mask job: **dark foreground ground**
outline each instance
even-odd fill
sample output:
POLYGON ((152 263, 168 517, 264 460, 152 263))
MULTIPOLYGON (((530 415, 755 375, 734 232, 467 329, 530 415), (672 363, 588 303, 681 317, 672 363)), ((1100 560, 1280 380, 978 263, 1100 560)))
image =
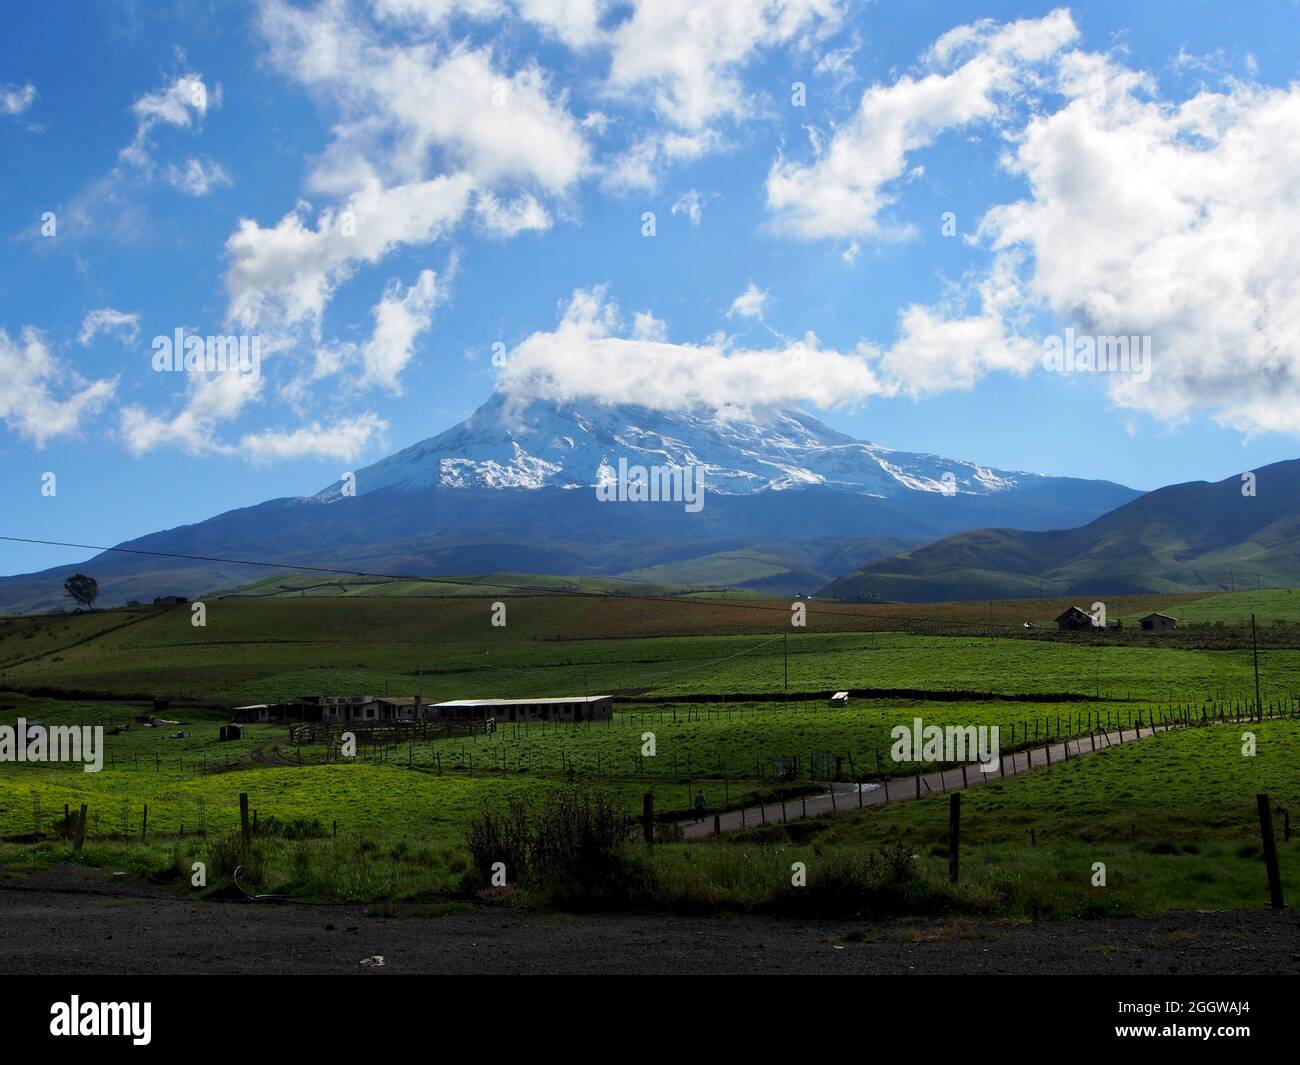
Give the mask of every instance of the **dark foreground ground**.
POLYGON ((154 888, 79 869, 7 875, 0 869, 0 974, 370 973, 596 973, 729 974, 734 973, 1259 974, 1300 972, 1300 912, 1180 912, 1153 917, 1025 924, 983 920, 814 921, 756 917, 676 917, 656 915, 565 915, 528 913, 498 906, 409 906, 383 907, 236 902, 196 903, 154 888), (378 954, 385 964, 360 964, 378 954))

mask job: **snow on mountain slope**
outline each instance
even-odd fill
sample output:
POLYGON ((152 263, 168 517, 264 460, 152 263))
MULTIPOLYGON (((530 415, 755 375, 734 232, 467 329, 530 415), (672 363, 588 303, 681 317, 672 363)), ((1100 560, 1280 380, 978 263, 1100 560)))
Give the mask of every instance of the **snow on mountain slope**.
MULTIPOLYGON (((534 402, 515 414, 509 411, 501 394, 495 394, 466 421, 356 472, 358 494, 390 488, 413 490, 435 486, 457 488, 589 488, 625 459, 630 464, 704 467, 706 491, 730 496, 819 486, 870 496, 894 498, 914 492, 952 494, 945 473, 959 494, 992 495, 1043 480, 1040 475, 1002 471, 933 455, 902 452, 855 440, 797 409, 743 415, 722 412, 666 413, 640 407, 534 402)), ((326 502, 341 497, 342 482, 337 482, 315 497, 326 502)))

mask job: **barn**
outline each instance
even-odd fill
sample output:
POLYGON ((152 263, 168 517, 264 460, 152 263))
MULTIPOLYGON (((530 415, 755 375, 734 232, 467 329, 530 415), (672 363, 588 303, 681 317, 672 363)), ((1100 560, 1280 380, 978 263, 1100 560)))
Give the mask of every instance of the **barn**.
POLYGON ((609 695, 554 697, 521 699, 465 699, 436 703, 430 708, 433 717, 446 719, 481 720, 493 718, 499 722, 545 720, 576 721, 609 720, 612 715, 613 696, 609 695))
POLYGON ((1077 631, 1094 628, 1092 614, 1076 606, 1071 606, 1055 619, 1059 630, 1066 631, 1077 631))
POLYGON ((1171 616, 1158 612, 1154 612, 1141 618, 1139 623, 1142 631, 1146 632, 1159 631, 1169 631, 1177 628, 1177 620, 1171 616))

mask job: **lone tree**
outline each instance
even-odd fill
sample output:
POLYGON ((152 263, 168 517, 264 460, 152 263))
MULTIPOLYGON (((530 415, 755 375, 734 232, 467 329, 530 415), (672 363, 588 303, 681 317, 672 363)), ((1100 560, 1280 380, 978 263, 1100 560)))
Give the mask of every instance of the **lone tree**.
POLYGON ((80 605, 90 609, 98 594, 98 586, 96 580, 88 576, 79 573, 71 576, 64 583, 64 592, 80 605))

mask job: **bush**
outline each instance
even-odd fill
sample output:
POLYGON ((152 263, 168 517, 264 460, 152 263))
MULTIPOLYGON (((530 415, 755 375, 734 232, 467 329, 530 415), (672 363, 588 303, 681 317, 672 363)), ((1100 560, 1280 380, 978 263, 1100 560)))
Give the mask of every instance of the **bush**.
POLYGON ((605 797, 572 788, 553 791, 533 803, 521 796, 512 797, 503 808, 486 808, 468 825, 467 841, 473 860, 473 869, 480 883, 489 883, 494 864, 504 863, 508 882, 537 890, 560 902, 587 903, 629 899, 637 868, 626 851, 634 822, 605 797))
POLYGON ((210 838, 207 845, 208 859, 207 863, 209 878, 233 878, 236 869, 242 867, 241 881, 253 884, 262 884, 266 870, 266 850, 264 845, 256 839, 244 840, 240 832, 210 838))

